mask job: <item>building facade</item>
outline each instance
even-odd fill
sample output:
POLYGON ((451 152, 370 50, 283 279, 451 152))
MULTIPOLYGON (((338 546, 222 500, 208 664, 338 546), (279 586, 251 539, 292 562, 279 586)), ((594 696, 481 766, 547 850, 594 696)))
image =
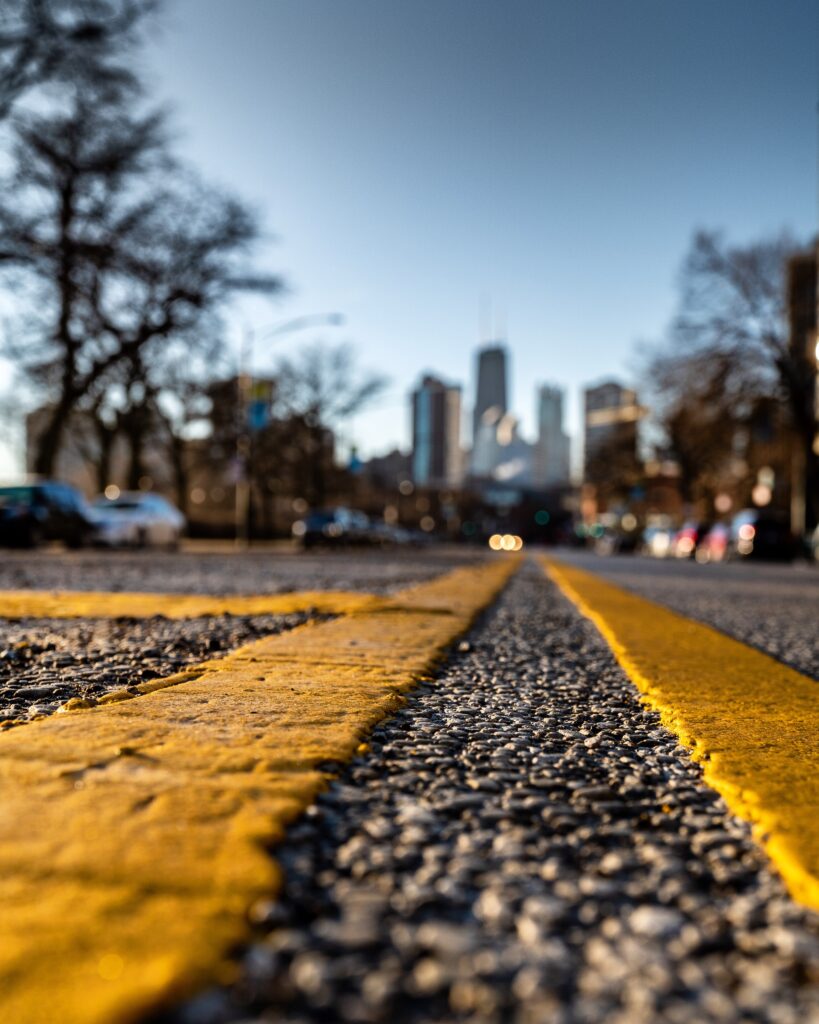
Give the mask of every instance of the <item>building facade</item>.
POLYGON ((508 356, 505 347, 496 343, 479 350, 477 358, 477 380, 475 405, 473 410, 472 439, 474 444, 485 416, 490 410, 497 410, 500 416, 506 414, 508 406, 507 369, 508 356))
POLYGON ((538 434, 534 449, 532 480, 534 487, 545 488, 567 484, 570 477, 570 440, 563 427, 563 390, 553 385, 542 385, 537 389, 536 406, 536 414, 538 434))
POLYGON ((450 385, 431 375, 425 375, 411 396, 412 428, 412 478, 418 486, 439 487, 458 487, 462 480, 462 457, 460 432, 461 420, 461 387, 456 385, 450 385))
POLYGON ((476 482, 491 480, 509 482, 528 487, 532 480, 532 459, 533 447, 520 436, 518 420, 512 413, 500 414, 498 409, 491 407, 485 413, 479 426, 472 453, 470 473, 471 479, 476 482))
POLYGON ((594 483, 597 476, 621 472, 630 464, 637 464, 637 428, 644 411, 638 404, 636 392, 613 381, 607 381, 584 390, 584 479, 594 483))

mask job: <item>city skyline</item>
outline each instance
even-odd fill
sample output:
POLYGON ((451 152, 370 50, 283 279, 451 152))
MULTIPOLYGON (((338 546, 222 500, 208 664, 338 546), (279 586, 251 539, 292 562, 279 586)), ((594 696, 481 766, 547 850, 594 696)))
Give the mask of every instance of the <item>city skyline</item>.
MULTIPOLYGON (((523 486, 541 488, 568 483, 580 467, 588 425, 584 416, 584 432, 574 439, 565 431, 564 408, 566 389, 558 382, 535 381, 533 385, 536 431, 529 440, 520 430, 520 416, 508 399, 507 381, 512 353, 503 338, 496 338, 473 350, 471 363, 475 366, 474 387, 464 386, 460 379, 445 379, 431 367, 420 371, 409 395, 412 425, 408 454, 415 482, 440 486, 454 486, 467 480, 497 479, 523 486), (471 425, 470 431, 463 431, 468 421, 471 425)), ((620 383, 609 380, 583 385, 584 396, 597 387, 621 388, 620 383)))
POLYGON ((176 22, 159 41, 151 60, 163 92, 177 101, 187 149, 200 165, 258 200, 278 241, 268 250, 271 267, 287 273, 295 289, 285 307, 252 306, 252 318, 261 326, 283 314, 339 309, 349 317, 346 330, 326 334, 355 340, 362 365, 389 370, 393 385, 377 406, 358 415, 348 431, 365 455, 409 437, 405 395, 423 365, 473 388, 460 369, 477 343, 501 333, 516 351, 508 392, 528 434, 535 428, 527 382, 539 374, 564 381, 568 394, 567 421, 573 436, 582 430, 579 392, 587 382, 607 376, 632 379, 634 342, 659 336, 674 313, 676 277, 694 228, 713 225, 740 242, 788 227, 800 238, 813 233, 816 225, 816 42, 819 14, 814 4, 687 3, 684 7, 637 1, 615 6, 593 0, 570 5, 490 2, 389 5, 360 0, 342 6, 318 0, 244 3, 241 16, 219 0, 177 0, 176 22), (264 123, 260 119, 262 95, 271 98, 264 123))
MULTIPOLYGON (((738 244, 788 227, 801 240, 816 233, 816 41, 819 12, 813 3, 690 3, 680 7, 637 0, 616 7, 594 0, 571 5, 469 3, 386 5, 360 0, 342 6, 319 0, 229 3, 224 0, 175 0, 143 59, 158 98, 175 106, 180 148, 204 173, 249 198, 263 214, 267 234, 260 262, 287 277, 291 291, 274 303, 258 299, 237 303, 227 317, 227 342, 236 358, 245 330, 329 310, 345 313, 346 325, 317 332, 329 342, 350 338, 364 367, 390 372, 392 387, 348 425, 341 440, 369 456, 409 441, 406 393, 425 364, 472 387, 459 368, 479 341, 502 333, 516 352, 507 389, 525 434, 534 433, 534 408, 522 397, 535 377, 560 380, 567 389, 566 424, 574 438, 582 432, 581 388, 604 377, 635 379, 635 342, 660 336, 674 313, 676 276, 695 227, 721 228, 738 244)), ((283 336, 256 351, 260 372, 313 338, 311 332, 283 336)), ((5 365, 0 384, 7 391, 12 375, 5 365)), ((11 470, 7 447, 0 465, 11 470)))

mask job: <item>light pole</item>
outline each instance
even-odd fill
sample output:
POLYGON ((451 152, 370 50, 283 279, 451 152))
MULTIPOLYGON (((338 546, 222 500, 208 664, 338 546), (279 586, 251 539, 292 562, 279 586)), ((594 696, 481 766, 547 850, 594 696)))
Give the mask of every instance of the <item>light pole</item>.
POLYGON ((243 342, 240 348, 237 381, 237 420, 235 507, 235 540, 237 549, 247 547, 249 539, 248 525, 250 496, 250 464, 252 445, 251 433, 253 428, 249 421, 249 404, 248 399, 252 392, 253 382, 252 368, 255 340, 267 340, 318 324, 341 325, 345 321, 341 313, 305 314, 270 326, 258 331, 245 326, 243 342))

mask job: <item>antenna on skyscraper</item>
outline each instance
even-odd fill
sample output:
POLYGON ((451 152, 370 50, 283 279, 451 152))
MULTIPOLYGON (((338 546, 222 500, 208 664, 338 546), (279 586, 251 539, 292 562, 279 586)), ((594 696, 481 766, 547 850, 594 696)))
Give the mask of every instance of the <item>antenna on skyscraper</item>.
POLYGON ((498 341, 505 341, 507 329, 506 312, 504 308, 498 312, 497 322, 495 328, 495 336, 498 341))
POLYGON ((491 298, 488 292, 485 291, 481 293, 480 304, 480 323, 479 327, 480 339, 480 344, 485 344, 491 337, 490 330, 491 332, 492 307, 491 298))

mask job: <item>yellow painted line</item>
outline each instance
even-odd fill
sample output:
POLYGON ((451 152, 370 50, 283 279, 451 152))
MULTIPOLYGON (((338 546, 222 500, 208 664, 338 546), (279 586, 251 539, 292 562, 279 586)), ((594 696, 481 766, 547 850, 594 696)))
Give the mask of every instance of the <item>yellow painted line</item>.
POLYGON ((232 947, 250 936, 246 913, 255 900, 274 894, 280 882, 278 867, 266 851, 327 782, 319 764, 350 759, 376 722, 402 705, 402 694, 431 671, 443 652, 497 594, 517 564, 515 559, 500 559, 475 568, 460 569, 358 613, 251 643, 225 659, 204 664, 198 678, 133 700, 47 718, 0 736, 0 1020, 21 1024, 104 1024, 136 1020, 149 1009, 190 992, 194 986, 229 977, 228 956, 232 947))
POLYGON ((340 591, 305 591, 292 593, 248 596, 216 596, 158 593, 126 593, 18 590, 14 591, 0 591, 0 618, 12 619, 31 618, 69 619, 83 617, 99 619, 165 617, 171 619, 184 619, 228 614, 238 616, 277 615, 308 611, 331 614, 344 614, 364 609, 382 600, 372 594, 340 591))
POLYGON ((772 658, 722 634, 606 582, 590 573, 550 559, 543 561, 549 575, 582 612, 595 623, 611 647, 616 658, 668 727, 702 764, 705 781, 723 796, 732 811, 753 824, 755 835, 780 872, 793 898, 819 911, 819 684, 772 658))

